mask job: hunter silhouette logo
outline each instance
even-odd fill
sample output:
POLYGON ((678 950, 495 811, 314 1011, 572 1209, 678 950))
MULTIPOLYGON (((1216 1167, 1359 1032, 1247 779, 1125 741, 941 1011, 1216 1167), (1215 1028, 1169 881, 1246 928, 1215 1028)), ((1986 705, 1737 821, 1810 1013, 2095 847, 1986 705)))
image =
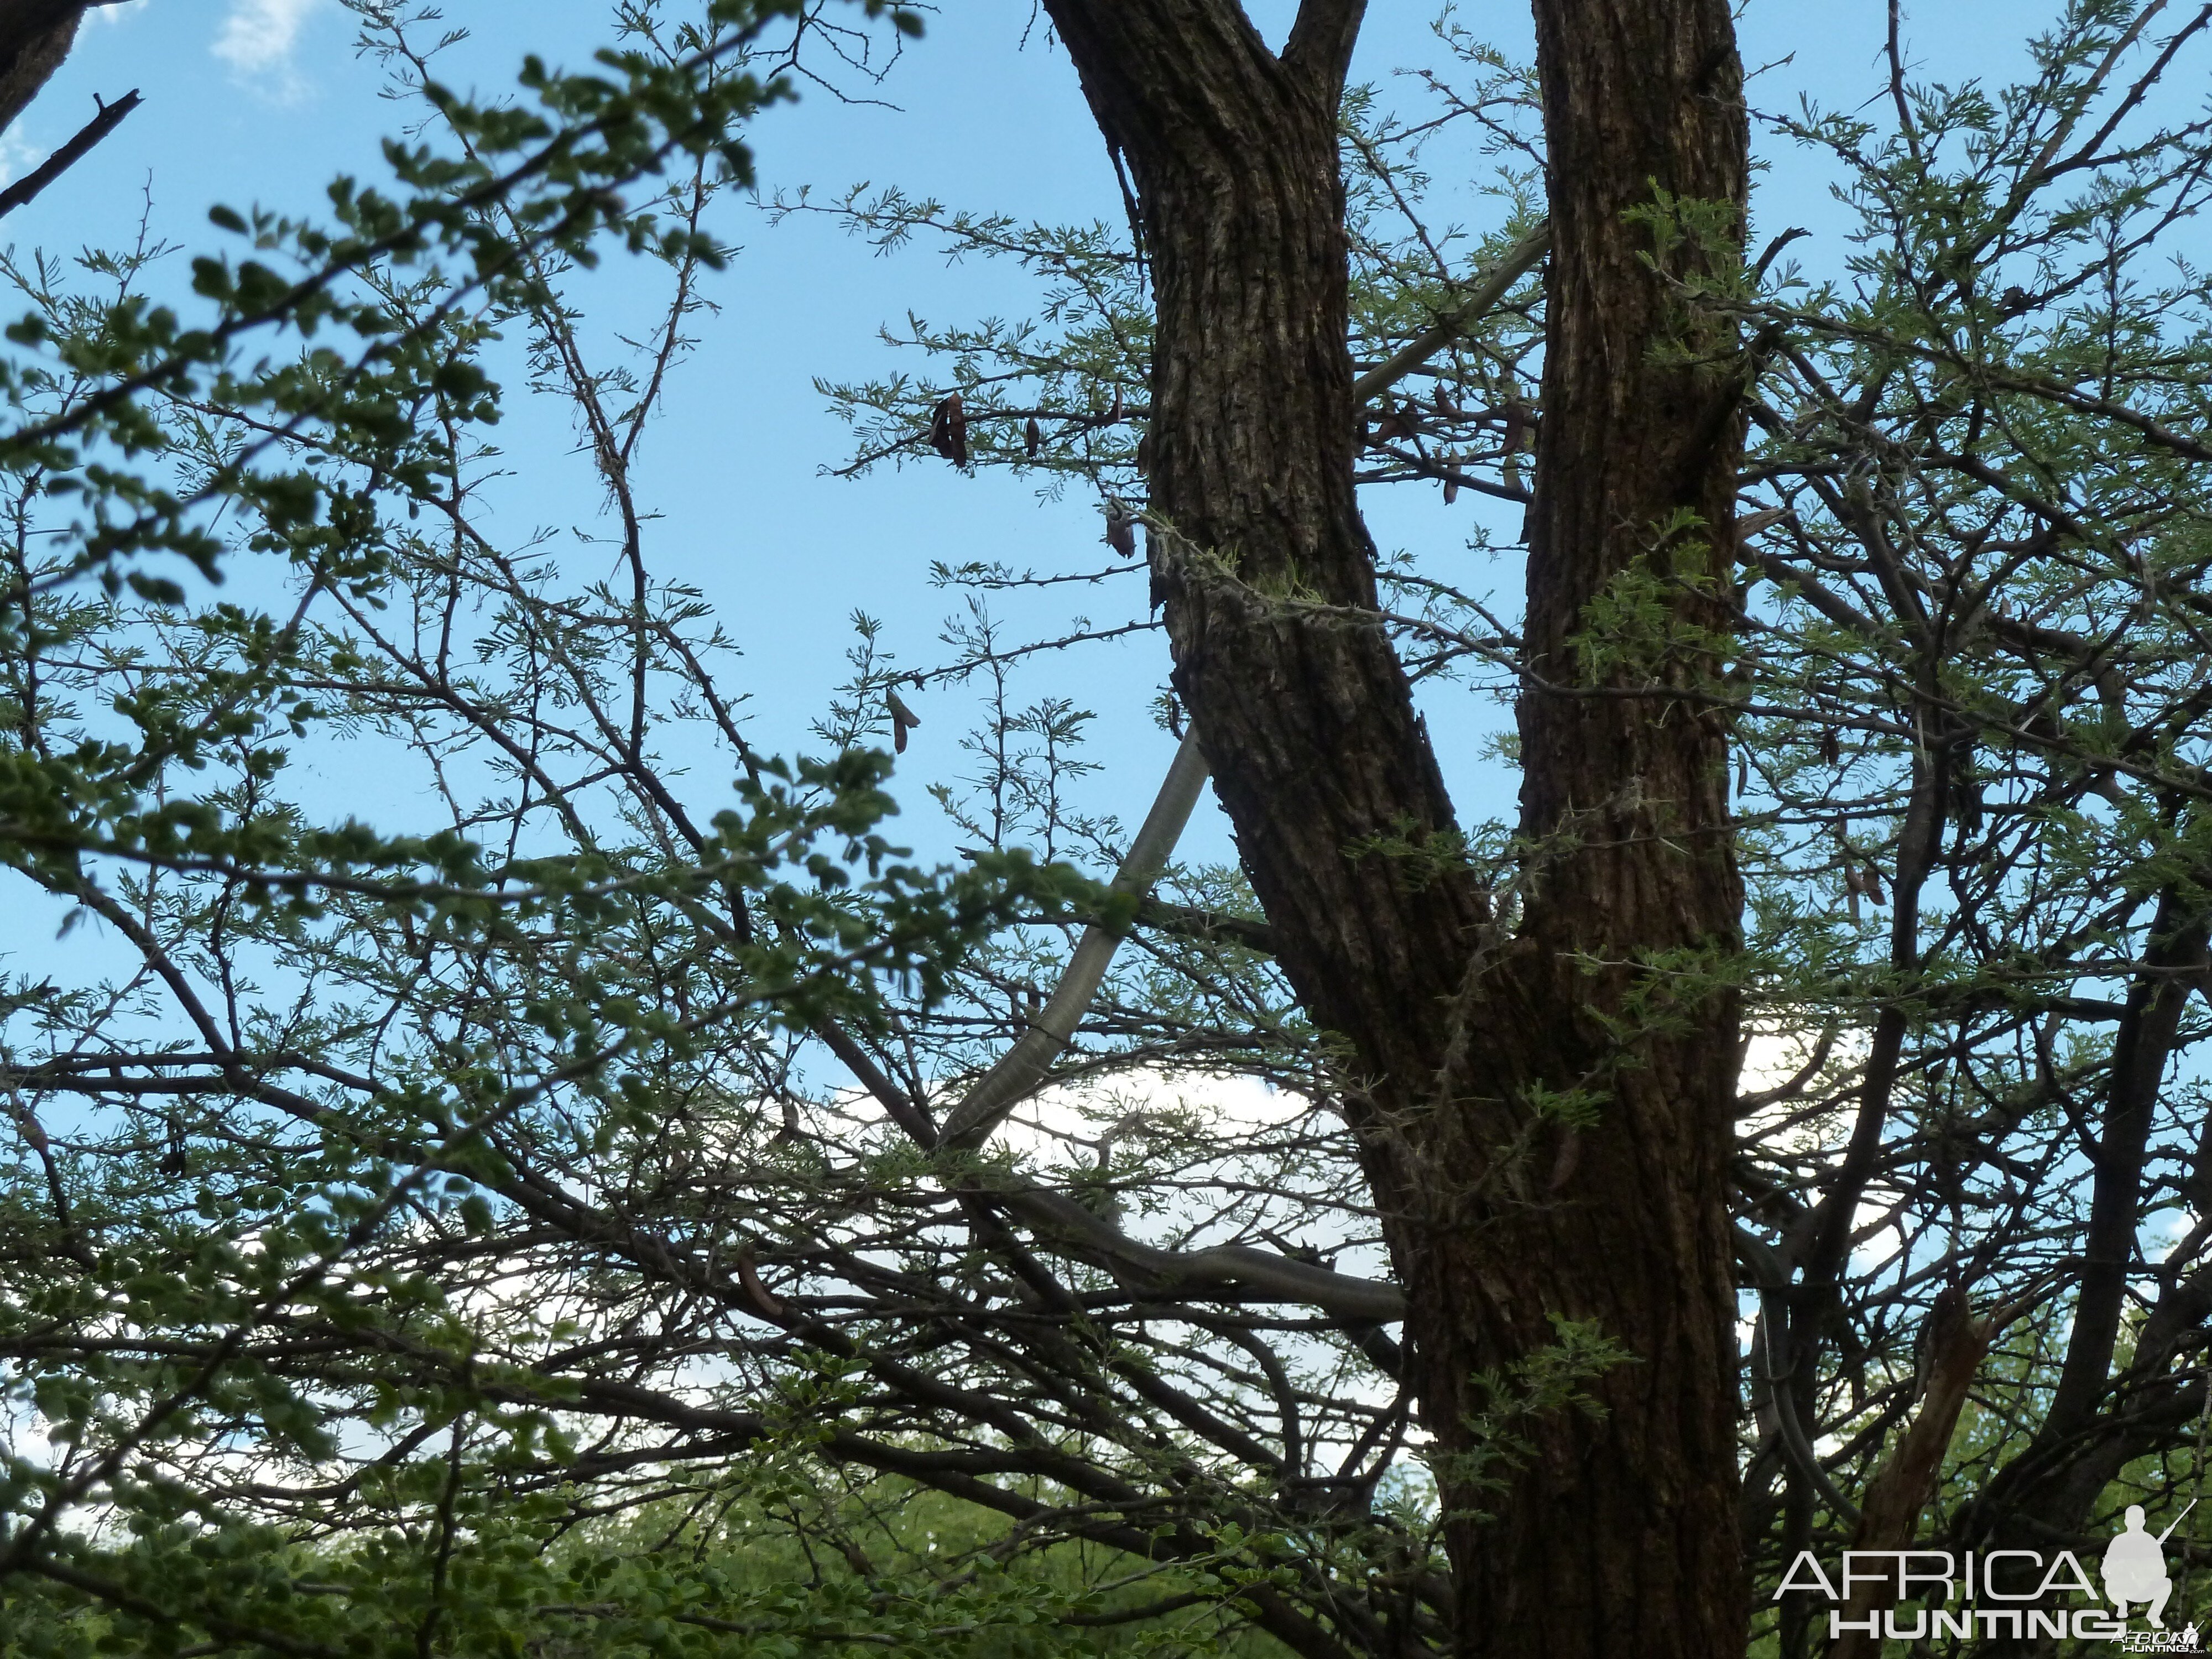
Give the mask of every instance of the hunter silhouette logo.
POLYGON ((2154 1539, 2145 1529, 2143 1509, 2131 1504, 2125 1511, 2124 1530, 2111 1541, 2101 1561, 2101 1573, 2106 1594, 2121 1620, 2129 1618, 2130 1603, 2147 1602, 2149 1625, 2163 1629, 2162 1613, 2173 1588, 2165 1569, 2162 1547, 2197 1502, 2193 1498, 2171 1526, 2154 1539))
POLYGON ((2131 1505, 2099 1563, 2102 1595, 2074 1552, 2003 1548, 1958 1554, 1940 1549, 1847 1550, 1833 1578, 1811 1551, 1801 1551, 1775 1592, 1775 1600, 1791 1593, 1814 1593, 1829 1602, 1829 1639, 1856 1632, 1883 1642, 1948 1638, 2028 1640, 2047 1638, 2113 1643, 2124 1652, 2201 1652, 2199 1628, 2193 1621, 2179 1632, 2167 1630, 2162 1618, 2175 1587, 2166 1571, 2164 1547, 2197 1504, 2193 1498, 2161 1533, 2149 1534, 2142 1506, 2131 1505), (2148 1627, 2130 1629, 2130 1613, 2139 1608, 2148 1627))

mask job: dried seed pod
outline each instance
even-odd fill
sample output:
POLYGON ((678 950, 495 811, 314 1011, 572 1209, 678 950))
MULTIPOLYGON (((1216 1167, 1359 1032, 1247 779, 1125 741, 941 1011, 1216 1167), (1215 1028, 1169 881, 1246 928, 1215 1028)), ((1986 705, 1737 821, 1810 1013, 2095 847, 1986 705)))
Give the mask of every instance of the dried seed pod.
POLYGON ((769 1322, 781 1322, 785 1317, 785 1310, 781 1304, 767 1288, 759 1277, 752 1249, 749 1243, 740 1247, 735 1257, 741 1287, 751 1305, 750 1311, 769 1322))
POLYGON ((2126 550, 2131 567, 2146 599, 2155 599, 2158 595, 2158 578, 2156 569, 2151 563, 2145 550, 2140 544, 2130 544, 2126 550))
POLYGON ((1518 454, 1530 447, 1530 431, 1534 412, 1528 404, 1516 399, 1508 402, 1504 408, 1504 447, 1508 455, 1518 454))
POLYGON ((951 397, 951 412, 950 425, 951 450, 949 457, 956 466, 964 469, 970 464, 967 439, 967 420, 957 392, 951 397))
POLYGON ((1025 454, 1029 459, 1035 460, 1041 453, 1043 445, 1043 432, 1038 422, 1033 415, 1027 419, 1024 429, 1025 454))
POLYGON ((935 452, 963 469, 968 465, 967 420, 960 395, 957 391, 949 394, 933 408, 927 440, 935 452))
POLYGON ((1106 419, 1108 424, 1117 424, 1124 418, 1125 408, 1122 390, 1117 386, 1115 389, 1106 419))
POLYGON ((1124 558, 1133 558, 1136 553, 1135 516, 1121 501, 1111 501, 1108 505, 1103 540, 1115 553, 1124 558))
POLYGON ((920 718, 902 701, 893 688, 887 687, 885 690, 885 705, 892 722, 895 753, 903 753, 908 745, 908 730, 921 724, 920 718))
POLYGON ((1984 805, 1981 787, 1978 782, 1970 777, 1960 777, 1954 785, 1954 811, 1961 834, 1965 836, 1978 835, 1984 824, 1984 805))

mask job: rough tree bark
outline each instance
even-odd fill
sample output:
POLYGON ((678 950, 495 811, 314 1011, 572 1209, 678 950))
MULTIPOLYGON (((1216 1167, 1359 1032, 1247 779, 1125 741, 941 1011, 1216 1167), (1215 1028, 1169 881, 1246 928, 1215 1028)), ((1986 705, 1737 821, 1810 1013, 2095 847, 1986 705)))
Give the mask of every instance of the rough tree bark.
POLYGON ((1733 339, 1700 337, 1668 280, 1737 261, 1748 140, 1726 0, 1535 0, 1555 234, 1528 595, 1531 678, 1521 705, 1524 827, 1537 846, 1517 894, 1492 895, 1451 856, 1454 811, 1403 671, 1376 621, 1374 556, 1352 483, 1358 419, 1346 338, 1346 246, 1334 118, 1364 0, 1305 0, 1283 52, 1271 53, 1234 0, 1046 0, 1106 139, 1133 173, 1158 297, 1151 437, 1151 556, 1184 699, 1288 976, 1314 1019, 1346 1042, 1350 1111, 1410 1308, 1407 1334, 1448 1508, 1462 1653, 1715 1656, 1742 1650, 1745 1614, 1735 1519, 1735 1358, 1725 1180, 1738 1050, 1731 969, 1741 901, 1727 830, 1724 726, 1706 701, 1728 625, 1740 377, 1733 339), (1577 650, 1594 600, 1623 581, 1644 587, 1667 623, 1610 653, 1577 650), (1632 210, 1654 204, 1654 188, 1708 204, 1711 234, 1664 248, 1632 210), (1591 1349, 1559 1321, 1626 1351, 1573 1380, 1589 1403, 1543 1403, 1541 1379, 1591 1349))
POLYGON ((0 129, 10 125, 35 96, 67 56, 84 12, 93 5, 114 3, 116 0, 0 0, 0 129))

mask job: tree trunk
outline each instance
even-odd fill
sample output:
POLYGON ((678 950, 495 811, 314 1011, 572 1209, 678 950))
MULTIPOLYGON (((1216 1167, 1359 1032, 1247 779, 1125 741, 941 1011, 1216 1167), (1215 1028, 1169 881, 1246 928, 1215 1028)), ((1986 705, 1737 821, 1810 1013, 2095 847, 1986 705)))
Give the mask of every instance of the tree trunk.
MULTIPOLYGON (((1729 633, 1741 374, 1733 340, 1693 324, 1659 271, 1686 279, 1740 261, 1748 134, 1729 12, 1723 0, 1540 0, 1535 8, 1553 224, 1536 498, 1529 515, 1526 633, 1530 678, 1520 703, 1523 835, 1536 848, 1510 981, 1475 990, 1461 1076, 1492 1099, 1455 1099, 1452 1136, 1478 1151, 1535 1138, 1535 1091, 1589 1091, 1592 1126, 1548 1129, 1558 1149, 1536 1203, 1489 1206, 1484 1229, 1439 1231, 1436 1286, 1417 1299, 1455 1310, 1429 1409, 1450 1383, 1538 1348, 1559 1316, 1585 1322, 1632 1357, 1590 1386, 1602 1419, 1553 1413, 1530 1427, 1534 1455, 1492 1505, 1509 1525, 1462 1525, 1454 1544, 1465 1622, 1498 1632, 1498 1653, 1740 1654, 1746 1636, 1735 1509, 1736 1343, 1727 1182, 1739 1045, 1734 992, 1742 897, 1728 826, 1725 725, 1711 706, 1729 633), (1692 233, 1670 250, 1630 212, 1654 206, 1655 187, 1692 203, 1692 233), (1591 607, 1622 593, 1657 607, 1664 623, 1607 641, 1591 607)), ((1480 1408, 1483 1390, 1462 1384, 1462 1416, 1480 1408)))
POLYGON ((5 129, 25 109, 68 55, 86 6, 82 0, 9 0, 0 7, 0 129, 5 129))
POLYGON ((1346 337, 1346 248, 1334 120, 1360 0, 1306 0, 1281 56, 1270 53, 1233 0, 1046 0, 1105 137, 1133 173, 1158 297, 1151 437, 1151 555, 1183 696, 1288 977, 1316 1023, 1346 1041, 1347 1104, 1411 1309, 1407 1330, 1449 1524, 1460 1650, 1468 1655, 1717 1656, 1741 1651, 1745 1619, 1735 1522, 1735 1359, 1725 1177, 1737 1056, 1733 971, 1741 902, 1725 814, 1725 726, 1707 704, 1729 627, 1739 374, 1732 337, 1701 335, 1647 257, 1655 233, 1623 217, 1663 190, 1708 204, 1707 235, 1661 251, 1667 273, 1686 276, 1737 260, 1747 139, 1729 12, 1723 0, 1538 0, 1555 236, 1527 614, 1533 682, 1522 702, 1523 827, 1537 842, 1513 920, 1454 853, 1454 813, 1403 672, 1376 616, 1375 562, 1352 483, 1358 423, 1346 337), (1593 601, 1621 580, 1641 582, 1665 623, 1595 658, 1572 646, 1593 601))

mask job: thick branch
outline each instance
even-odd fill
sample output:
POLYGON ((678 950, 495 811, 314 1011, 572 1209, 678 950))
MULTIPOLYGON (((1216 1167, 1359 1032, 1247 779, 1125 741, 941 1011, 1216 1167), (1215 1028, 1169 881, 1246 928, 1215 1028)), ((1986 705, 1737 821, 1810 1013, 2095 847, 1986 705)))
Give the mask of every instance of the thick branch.
POLYGON ((1364 405, 1471 331, 1543 257, 1551 246, 1552 232, 1548 221, 1516 242, 1467 294, 1463 301, 1440 313, 1431 325, 1381 364, 1358 378, 1352 387, 1355 403, 1364 405))
MULTIPOLYGON (((1121 929, 1094 924, 1086 927, 1050 999, 1015 1045, 990 1068, 949 1115, 941 1140, 950 1147, 978 1146, 1018 1103, 1042 1085, 1053 1064, 1073 1038, 1124 935, 1121 929)), ((1145 896, 1163 870, 1205 784, 1208 769, 1194 737, 1185 738, 1154 802, 1112 882, 1111 891, 1138 898, 1145 896)))
POLYGON ((0 217, 28 203, 105 137, 143 100, 135 88, 113 104, 101 105, 96 116, 36 169, 0 192, 0 217))

